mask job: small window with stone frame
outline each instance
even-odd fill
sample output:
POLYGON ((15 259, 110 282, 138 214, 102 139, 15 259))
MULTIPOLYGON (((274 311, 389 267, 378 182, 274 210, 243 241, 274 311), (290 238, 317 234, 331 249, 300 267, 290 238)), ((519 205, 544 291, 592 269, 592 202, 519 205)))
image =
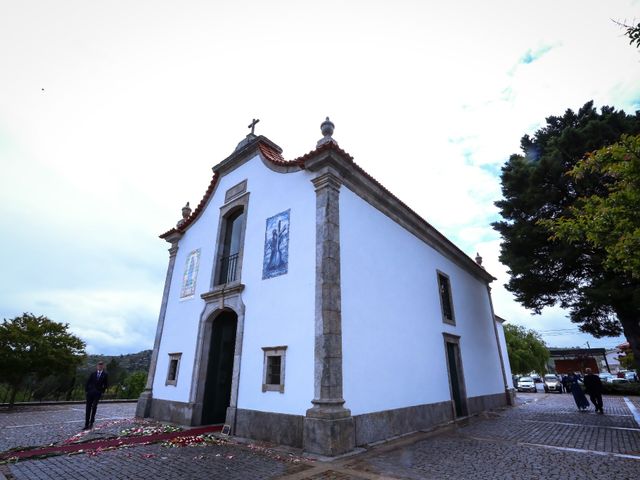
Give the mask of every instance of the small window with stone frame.
POLYGON ((277 391, 284 394, 285 380, 285 357, 287 346, 279 346, 275 347, 263 347, 264 356, 262 392, 271 391, 277 391))
POLYGON ((182 353, 170 353, 169 356, 169 365, 167 373, 167 378, 165 384, 170 385, 177 386, 177 381, 179 370, 179 366, 182 353))
POLYGON ((443 322, 448 324, 455 325, 455 317, 454 313, 450 281, 449 276, 439 271, 437 272, 438 286, 441 308, 443 322))

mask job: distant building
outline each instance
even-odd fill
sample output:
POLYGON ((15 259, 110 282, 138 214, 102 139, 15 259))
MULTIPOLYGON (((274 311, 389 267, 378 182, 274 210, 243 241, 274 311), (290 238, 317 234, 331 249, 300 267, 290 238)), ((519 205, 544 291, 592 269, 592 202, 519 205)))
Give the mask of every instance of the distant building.
POLYGON ((584 373, 586 368, 590 368, 594 373, 604 372, 608 372, 610 368, 605 352, 605 348, 549 348, 550 357, 548 361, 548 370, 557 374, 584 373))

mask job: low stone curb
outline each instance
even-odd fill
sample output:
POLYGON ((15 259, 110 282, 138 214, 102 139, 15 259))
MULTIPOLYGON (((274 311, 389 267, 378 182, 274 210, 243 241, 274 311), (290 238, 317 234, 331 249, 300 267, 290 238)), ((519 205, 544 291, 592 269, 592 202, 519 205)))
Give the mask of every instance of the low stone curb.
MULTIPOLYGON (((86 404, 86 400, 78 400, 76 401, 53 401, 31 402, 17 402, 12 405, 15 407, 25 407, 44 406, 63 405, 86 404)), ((137 402, 137 399, 100 399, 100 404, 109 403, 133 403, 137 402)), ((6 403, 0 403, 0 408, 9 408, 10 404, 6 403)))

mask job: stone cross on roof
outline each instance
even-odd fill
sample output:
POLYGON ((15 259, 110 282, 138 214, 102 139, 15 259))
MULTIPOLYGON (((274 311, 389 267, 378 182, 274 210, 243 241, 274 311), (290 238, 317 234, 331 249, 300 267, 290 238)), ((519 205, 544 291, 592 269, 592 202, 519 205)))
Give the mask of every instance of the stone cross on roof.
POLYGON ((255 125, 261 120, 257 119, 253 119, 253 121, 249 124, 247 128, 251 128, 251 135, 255 135, 254 134, 255 125))

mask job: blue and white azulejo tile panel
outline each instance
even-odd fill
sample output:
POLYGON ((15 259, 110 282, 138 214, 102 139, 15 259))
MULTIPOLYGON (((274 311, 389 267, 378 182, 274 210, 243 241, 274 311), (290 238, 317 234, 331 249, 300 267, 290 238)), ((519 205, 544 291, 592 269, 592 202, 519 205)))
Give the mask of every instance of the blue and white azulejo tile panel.
POLYGON ((186 260, 181 291, 180 295, 180 299, 192 298, 195 294, 196 282, 198 273, 200 254, 201 250, 198 249, 191 252, 188 256, 186 260))
POLYGON ((267 279, 288 273, 288 255, 290 224, 290 209, 272 216, 266 220, 265 241, 264 247, 263 270, 262 278, 267 279))

